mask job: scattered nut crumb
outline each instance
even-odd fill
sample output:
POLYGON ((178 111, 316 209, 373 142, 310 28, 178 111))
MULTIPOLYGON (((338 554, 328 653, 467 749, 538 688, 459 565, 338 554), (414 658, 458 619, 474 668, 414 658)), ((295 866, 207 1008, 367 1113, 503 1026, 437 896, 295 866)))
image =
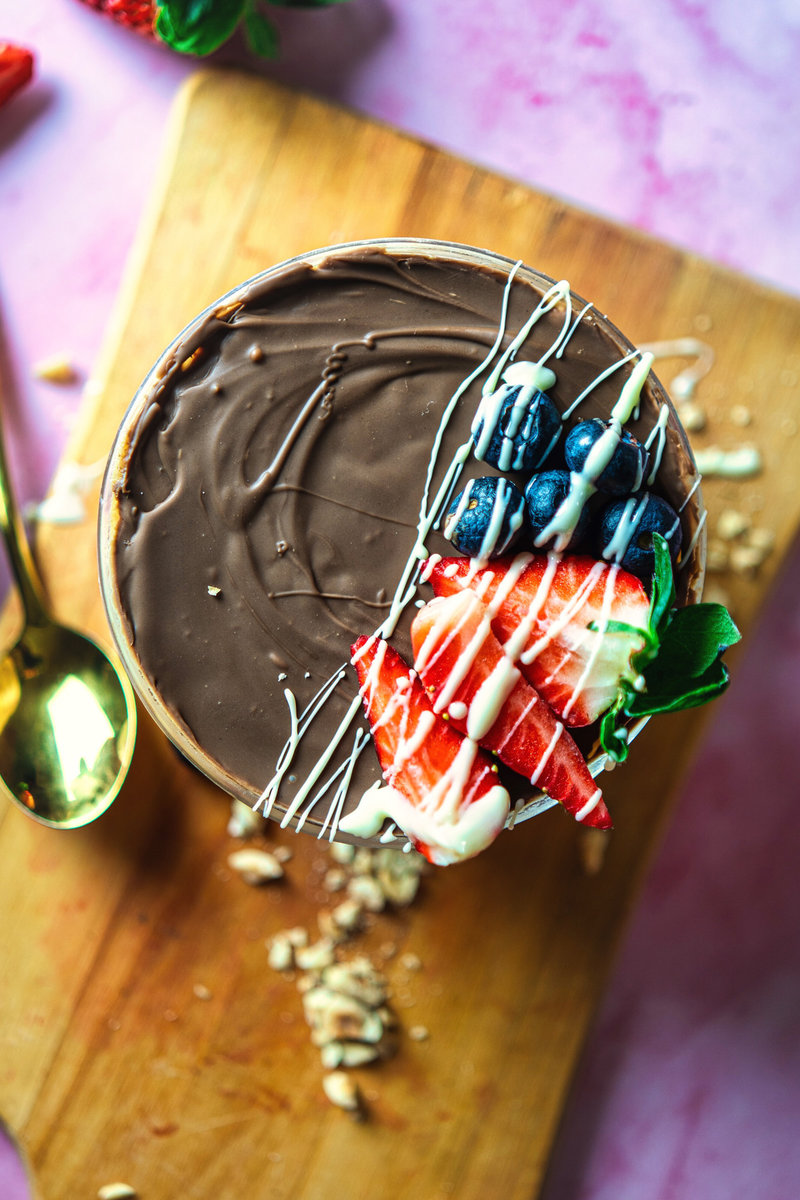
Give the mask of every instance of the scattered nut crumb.
POLYGON ((707 477, 742 478, 758 474, 762 468, 761 457, 757 448, 751 445, 743 445, 727 450, 715 445, 694 451, 697 468, 700 474, 707 477))
POLYGON ((423 1025, 418 1024, 410 1027, 408 1032, 411 1039, 418 1042, 424 1041, 429 1039, 430 1035, 428 1028, 423 1025))
POLYGON ((750 517, 734 509, 725 509, 720 515, 717 522, 716 531, 719 537, 727 541, 734 540, 746 532, 750 525, 750 517))
POLYGON ((730 411, 730 419, 736 425, 743 428, 749 426, 752 422, 752 414, 749 408, 743 405, 734 405, 730 411))
POLYGON ((757 546, 744 544, 733 546, 730 553, 730 560, 732 568, 737 572, 748 573, 756 570, 768 555, 769 551, 757 546))
POLYGON ((251 885, 257 886, 280 879, 284 876, 283 868, 273 853, 255 848, 246 848, 230 853, 227 860, 230 867, 239 874, 243 881, 251 885))
POLYGON ((422 970, 422 962, 418 955, 412 952, 405 952, 399 960, 402 967, 406 970, 416 972, 422 970))
POLYGON ((231 806, 231 812, 227 828, 229 836, 240 838, 246 838, 259 832, 264 824, 265 819, 262 814, 254 811, 247 803, 233 799, 231 806))
POLYGON ((121 1182, 115 1182, 103 1186, 99 1189, 97 1194, 98 1200, 136 1200, 138 1193, 132 1186, 121 1182))
POLYGON ((347 883, 347 894, 353 900, 358 902, 368 911, 374 913, 381 912, 385 907, 386 899, 379 881, 370 875, 364 874, 355 876, 347 883))
POLYGON ((729 548, 725 543, 717 539, 709 539, 707 546, 706 559, 706 567, 709 572, 723 572, 727 570, 729 565, 729 548))
POLYGON ((358 1086, 354 1079, 344 1071, 334 1070, 323 1077, 322 1084, 326 1096, 332 1104, 350 1112, 358 1112, 361 1107, 361 1098, 358 1086))
POLYGON ((291 970, 294 966, 294 949, 288 938, 284 935, 277 935, 268 942, 268 963, 271 968, 281 972, 291 970))
POLYGON ((767 551, 773 550, 775 543, 775 535, 772 530, 762 527, 754 527, 749 532, 747 540, 749 545, 767 551))
POLYGON ((703 430, 705 428, 707 421, 705 410, 696 402, 692 400, 687 400, 678 404, 677 408, 682 423, 687 432, 695 432, 703 430))
POLYGON ((208 987, 201 983, 195 983, 193 986, 193 993, 195 997, 201 1000, 207 1001, 212 998, 212 993, 208 987))
POLYGON ((323 937, 316 942, 307 946, 295 948, 295 962, 300 969, 305 971, 318 970, 330 965, 335 961, 334 944, 330 938, 323 937))
POLYGON ((334 862, 344 865, 350 864, 354 859, 356 850, 355 846, 347 843, 332 842, 329 849, 330 856, 334 862))
POLYGON ((175 1011, 171 1009, 166 1009, 163 1014, 164 1019, 169 1022, 173 1023, 178 1021, 179 1017, 175 1011))
POLYGON ((33 373, 36 378, 46 382, 58 385, 72 385, 79 379, 78 373, 70 358, 64 354, 56 354, 47 357, 34 364, 33 373))
POLYGON ((340 891, 345 887, 347 880, 347 875, 340 867, 333 867, 327 871, 323 879, 323 885, 327 891, 332 892, 340 891))
POLYGON ((293 851, 287 845, 280 845, 275 847, 272 852, 275 858, 279 863, 283 864, 291 860, 293 856, 293 851))
POLYGON ((207 591, 208 595, 214 597, 218 597, 221 593, 221 588, 215 585, 207 585, 207 591))

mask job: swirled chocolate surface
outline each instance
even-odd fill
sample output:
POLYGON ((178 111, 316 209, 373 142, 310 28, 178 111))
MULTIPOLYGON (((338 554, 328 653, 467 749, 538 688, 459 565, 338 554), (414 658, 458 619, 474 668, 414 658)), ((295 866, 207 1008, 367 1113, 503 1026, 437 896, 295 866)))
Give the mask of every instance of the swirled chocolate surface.
MULTIPOLYGON (((483 269, 437 252, 435 243, 410 255, 362 245, 291 263, 246 285, 187 330, 147 380, 121 432, 114 462, 112 576, 128 651, 161 724, 182 732, 181 748, 232 792, 252 802, 284 766, 271 794, 276 818, 297 807, 293 817, 315 832, 338 811, 350 809, 380 772, 360 714, 339 730, 356 693, 355 675, 347 665, 351 641, 381 626, 414 547, 421 505, 434 494, 457 449, 467 441, 485 373, 466 389, 445 426, 444 412, 463 380, 487 358, 498 336, 505 294, 508 302, 503 346, 521 329, 551 282, 522 270, 507 289, 509 263, 483 269), (294 705, 299 718, 330 679, 337 682, 286 758, 294 705), (351 757, 355 739, 365 740, 360 754, 351 757)), ((550 393, 563 413, 600 374, 632 348, 604 318, 573 297, 573 330, 560 356, 548 361, 558 378, 550 393)), ((675 414, 671 412, 655 488, 680 508, 696 474, 675 414)), ((538 360, 564 330, 565 308, 558 304, 535 324, 517 359, 538 360)), ((593 389, 567 422, 611 412, 630 367, 627 363, 593 389)), ((644 441, 654 428, 667 397, 651 373, 643 393, 639 417, 627 426, 644 441)), ((408 659, 412 596, 391 640, 408 659)), ((687 546, 698 524, 693 500, 682 511, 687 546)), ((435 529, 424 539, 428 552, 448 553, 449 546, 435 529)), ((690 561, 679 577, 685 594, 692 586, 697 564, 690 561)), ((460 482, 492 470, 468 459, 460 482)), ((527 799, 532 790, 517 779, 511 797, 527 799)), ((416 597, 430 598, 424 584, 416 597)))

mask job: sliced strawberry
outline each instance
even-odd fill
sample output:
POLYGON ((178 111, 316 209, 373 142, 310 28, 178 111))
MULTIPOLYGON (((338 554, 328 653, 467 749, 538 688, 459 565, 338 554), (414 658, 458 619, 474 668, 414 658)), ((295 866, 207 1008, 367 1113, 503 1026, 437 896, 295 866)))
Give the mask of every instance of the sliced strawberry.
POLYGON ((495 839, 507 820, 510 802, 508 792, 498 783, 496 770, 490 756, 436 715, 417 675, 388 643, 377 638, 360 637, 352 648, 352 661, 358 675, 362 699, 387 788, 369 789, 355 810, 339 822, 344 831, 371 837, 387 817, 395 821, 429 861, 442 865, 475 855, 495 839))
POLYGON ((597 828, 611 828, 609 814, 585 760, 569 732, 505 654, 492 630, 488 609, 472 592, 467 590, 430 601, 416 614, 411 631, 416 667, 425 686, 434 696, 434 712, 446 714, 451 725, 499 756, 500 760, 559 802, 578 821, 597 828))
POLYGON ((615 703, 623 680, 633 683, 637 676, 630 659, 644 647, 649 621, 649 599, 640 581, 620 568, 588 557, 522 554, 495 560, 487 567, 475 570, 469 558, 431 558, 422 572, 437 596, 449 595, 468 587, 488 606, 493 630, 508 655, 517 663, 527 679, 565 723, 574 728, 590 724, 615 703), (625 631, 608 626, 612 622, 632 627, 625 631))
POLYGON ((34 63, 33 56, 29 50, 13 44, 0 40, 0 105, 10 98, 15 92, 28 83, 32 76, 34 63))

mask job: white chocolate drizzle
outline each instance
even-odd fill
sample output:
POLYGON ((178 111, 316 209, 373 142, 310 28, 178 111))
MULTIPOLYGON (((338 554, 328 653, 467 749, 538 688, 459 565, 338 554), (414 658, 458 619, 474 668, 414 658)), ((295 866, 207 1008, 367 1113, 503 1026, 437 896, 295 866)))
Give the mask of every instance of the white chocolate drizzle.
MULTIPOLYGON (((548 555, 548 565, 529 611, 505 646, 502 666, 481 689, 469 711, 454 699, 457 681, 437 701, 436 712, 468 720, 468 732, 452 765, 418 808, 393 786, 378 782, 368 789, 350 814, 341 815, 356 762, 368 739, 357 732, 350 755, 320 787, 300 816, 296 817, 362 708, 362 692, 353 700, 327 746, 287 808, 280 825, 284 827, 297 817, 297 828, 336 782, 336 790, 319 834, 334 839, 338 830, 367 839, 378 834, 387 819, 390 823, 380 840, 393 841, 398 826, 407 837, 428 847, 433 862, 451 862, 474 853, 494 837, 508 820, 524 819, 557 803, 545 794, 511 813, 508 792, 498 784, 477 800, 464 794, 481 737, 493 724, 520 674, 512 660, 524 651, 525 661, 531 661, 578 610, 604 570, 607 574, 605 614, 609 611, 616 569, 600 564, 569 604, 560 624, 528 646, 559 561, 558 553, 548 555)), ((447 512, 460 475, 473 450, 484 451, 498 421, 504 390, 521 387, 519 414, 515 408, 508 431, 522 420, 522 397, 553 386, 556 376, 545 364, 550 357, 559 359, 591 305, 587 304, 573 320, 569 283, 560 280, 545 294, 506 349, 498 356, 505 334, 511 288, 520 263, 510 270, 503 294, 497 336, 483 360, 458 386, 445 408, 431 450, 421 497, 415 539, 383 621, 370 638, 390 639, 403 612, 416 596, 420 562, 429 556, 425 540, 447 512), (445 432, 465 391, 490 367, 469 439, 455 451, 432 501, 430 494, 445 432), (561 332, 536 363, 513 361, 538 320, 561 302, 565 306, 561 332)), ((630 362, 636 362, 610 415, 609 425, 591 451, 581 473, 573 473, 569 496, 536 542, 541 545, 555 534, 557 551, 567 545, 585 503, 619 443, 622 427, 638 409, 641 391, 652 365, 653 353, 631 352, 599 373, 562 414, 563 422, 599 384, 630 362)), ((273 775, 255 805, 269 815, 305 730, 319 715, 344 675, 344 668, 331 676, 298 719, 292 692, 285 691, 290 713, 290 732, 273 775)), ((646 446, 658 439, 648 483, 655 479, 664 449, 668 409, 664 405, 646 446)), ((519 554, 492 600, 489 611, 498 606, 532 557, 519 554)), ((404 738, 398 766, 424 744, 429 723, 422 722, 404 738)), ((560 721, 530 783, 536 785, 564 729, 560 721)), ((473 574, 486 565, 496 543, 488 537, 470 567, 473 574)), ((599 788, 577 817, 587 816, 600 800, 599 788)), ((607 756, 601 755, 588 767, 594 777, 603 770, 607 756)), ((569 704, 574 703, 591 671, 591 660, 569 704)), ((316 391, 297 419, 301 424, 318 398, 316 391)), ((383 718, 387 722, 398 715, 391 702, 383 718)), ((273 478, 280 464, 276 459, 264 474, 273 478)), ((330 390, 331 382, 326 377, 318 390, 330 390)), ((505 448, 502 463, 515 464, 505 448)), ((498 517, 491 522, 494 535, 502 520, 498 517)), ((643 721, 630 732, 632 738, 647 721, 643 721)), ((401 690, 396 702, 408 704, 401 690)))

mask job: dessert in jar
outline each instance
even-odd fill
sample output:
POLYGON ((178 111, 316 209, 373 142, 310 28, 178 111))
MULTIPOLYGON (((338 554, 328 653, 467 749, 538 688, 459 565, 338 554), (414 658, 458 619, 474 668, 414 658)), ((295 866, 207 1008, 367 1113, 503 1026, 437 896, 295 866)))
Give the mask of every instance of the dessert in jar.
POLYGON ((685 619, 701 598, 704 556, 704 510, 691 450, 651 361, 567 284, 486 251, 428 240, 390 239, 326 248, 268 269, 210 306, 178 336, 146 378, 125 416, 109 460, 101 503, 100 558, 104 600, 122 660, 147 709, 187 758, 224 789, 287 826, 330 838, 418 846, 433 862, 448 863, 483 850, 503 828, 557 804, 579 822, 606 828, 612 820, 601 794, 603 765, 625 757, 629 741, 650 712, 701 702, 728 680, 720 653, 737 635, 716 610, 685 619), (689 634, 699 649, 678 655, 689 634))

